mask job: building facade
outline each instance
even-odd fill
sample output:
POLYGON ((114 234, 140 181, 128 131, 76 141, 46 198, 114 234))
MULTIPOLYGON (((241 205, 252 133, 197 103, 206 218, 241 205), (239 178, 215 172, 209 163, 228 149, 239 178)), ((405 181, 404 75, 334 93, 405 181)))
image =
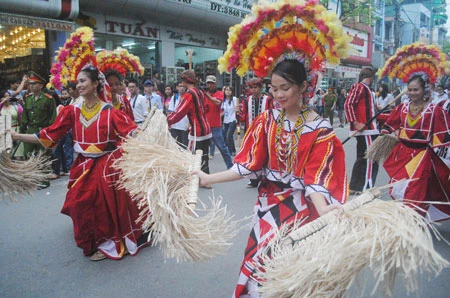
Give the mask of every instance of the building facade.
MULTIPOLYGON (((0 14, 0 77, 2 81, 19 76, 25 71, 34 70, 44 76, 48 75, 56 51, 78 26, 88 26, 94 28, 97 52, 103 49, 110 50, 121 47, 138 56, 146 69, 146 77, 152 77, 156 71, 164 83, 173 84, 178 81, 180 72, 191 67, 203 81, 207 75, 216 75, 218 79, 218 86, 229 84, 242 86, 243 81, 234 74, 228 75, 220 75, 217 70, 217 60, 226 49, 227 34, 229 27, 240 22, 251 10, 252 0, 154 0, 150 1, 134 0, 94 1, 90 0, 4 0, 0 14)), ((325 65, 321 87, 348 87, 356 81, 361 68, 365 66, 381 67, 387 58, 395 52, 396 44, 402 45, 423 39, 436 43, 442 44, 446 34, 441 11, 443 0, 424 1, 404 0, 398 7, 397 14, 394 6, 386 6, 385 0, 373 0, 375 18, 370 27, 359 24, 345 24, 344 29, 352 38, 353 50, 348 58, 342 61, 341 65, 325 65), (394 33, 394 25, 398 26, 398 37, 394 33)), ((340 15, 342 10, 340 0, 324 1, 328 9, 340 15)))

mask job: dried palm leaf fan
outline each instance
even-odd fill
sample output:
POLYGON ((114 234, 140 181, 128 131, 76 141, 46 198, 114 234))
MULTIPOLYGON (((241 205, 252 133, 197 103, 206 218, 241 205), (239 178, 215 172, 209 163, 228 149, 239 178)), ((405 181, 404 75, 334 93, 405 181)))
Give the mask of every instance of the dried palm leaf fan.
POLYGON ((301 227, 284 227, 269 244, 262 260, 263 265, 256 275, 263 281, 259 290, 266 297, 343 297, 363 269, 368 267, 372 272, 376 281, 372 294, 381 284, 385 284, 386 295, 391 296, 391 290, 396 273, 402 272, 408 294, 418 290, 418 274, 425 272, 439 275, 442 269, 450 265, 433 247, 432 231, 439 236, 438 232, 414 209, 396 201, 383 201, 378 198, 380 189, 372 189, 345 204, 343 213, 331 212, 301 227))
POLYGON ((11 115, 0 116, 0 195, 11 198, 17 195, 28 193, 35 189, 44 178, 50 162, 43 156, 39 155, 33 156, 29 159, 25 161, 20 161, 12 160, 9 153, 13 146, 11 135, 11 115))
POLYGON ((387 135, 380 135, 369 147, 366 154, 366 158, 376 162, 383 163, 392 151, 397 144, 398 144, 399 140, 396 136, 385 134, 387 135))
POLYGON ((222 252, 230 245, 229 241, 235 234, 237 230, 231 216, 227 215, 226 206, 222 206, 220 199, 211 199, 212 205, 207 208, 203 203, 201 208, 194 211, 197 197, 198 185, 198 177, 190 175, 193 170, 200 168, 201 153, 195 155, 179 146, 177 142, 171 136, 169 132, 166 118, 160 110, 152 109, 149 117, 135 137, 127 139, 123 146, 124 154, 122 158, 116 162, 115 166, 120 168, 123 173, 120 184, 128 190, 138 203, 141 210, 140 219, 144 219, 143 228, 151 232, 155 244, 160 243, 166 258, 175 258, 179 261, 188 261, 207 260, 222 252))

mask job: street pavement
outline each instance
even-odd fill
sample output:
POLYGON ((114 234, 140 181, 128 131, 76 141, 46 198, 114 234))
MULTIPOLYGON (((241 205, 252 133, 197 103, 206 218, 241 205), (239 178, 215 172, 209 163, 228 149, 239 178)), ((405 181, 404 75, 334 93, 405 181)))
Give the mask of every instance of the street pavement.
MULTIPOLYGON (((67 177, 52 181, 51 187, 44 190, 36 191, 31 195, 11 201, 3 198, 0 202, 0 236, 0 266, 2 274, 0 281, 0 297, 162 297, 175 298, 232 297, 249 230, 249 219, 233 240, 233 244, 224 255, 217 256, 206 262, 178 263, 171 259, 165 260, 158 246, 143 249, 136 257, 127 256, 119 261, 106 260, 99 262, 91 262, 74 243, 72 224, 70 218, 60 213, 66 191, 67 177)), ((257 193, 256 189, 245 188, 247 181, 243 180, 215 185, 213 190, 200 189, 199 196, 204 202, 212 195, 221 196, 236 220, 251 216, 257 193)), ((420 292, 407 296, 400 276, 396 281, 393 297, 421 297, 446 298, 450 297, 450 269, 446 269, 437 277, 420 276, 419 280, 420 292)), ((368 275, 361 280, 366 289, 352 288, 348 297, 369 297, 373 286, 373 281, 368 275)), ((347 169, 350 175, 355 156, 356 143, 352 140, 345 144, 347 169)), ((225 163, 218 152, 210 164, 212 172, 225 170, 225 163)), ((441 241, 435 241, 437 250, 450 261, 450 247, 441 241)), ((450 241, 450 223, 443 223, 438 228, 444 238, 450 241)), ((389 178, 381 167, 376 185, 386 184, 389 178)), ((337 136, 343 141, 348 135, 348 128, 337 128, 335 124, 337 136)), ((385 297, 381 292, 376 292, 373 297, 385 297)), ((387 193, 383 198, 388 199, 387 193)))

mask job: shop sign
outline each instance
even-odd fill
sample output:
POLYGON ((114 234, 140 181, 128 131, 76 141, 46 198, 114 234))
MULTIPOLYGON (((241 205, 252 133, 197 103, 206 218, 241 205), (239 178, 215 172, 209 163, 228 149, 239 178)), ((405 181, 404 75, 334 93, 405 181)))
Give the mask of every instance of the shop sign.
POLYGON ((336 72, 354 73, 358 73, 361 71, 359 70, 361 69, 347 66, 337 66, 335 69, 336 72))
MULTIPOLYGON (((253 1, 251 0, 217 0, 211 1, 201 0, 197 0, 196 3, 198 6, 205 7, 209 7, 210 11, 216 12, 224 15, 231 16, 244 19, 247 14, 250 14, 253 1)), ((192 5, 192 0, 170 0, 173 2, 178 2, 179 4, 192 5)))
POLYGON ((353 48, 350 53, 352 55, 367 58, 368 56, 368 34, 351 28, 345 27, 344 26, 344 31, 353 39, 349 42, 353 48))
POLYGON ((372 56, 372 40, 371 42, 372 34, 372 28, 361 24, 357 25, 359 30, 346 26, 343 26, 343 31, 351 38, 350 43, 349 57, 344 60, 352 64, 362 65, 366 65, 371 64, 372 56))
POLYGON ((20 26, 38 28, 46 30, 69 31, 75 31, 75 23, 71 22, 56 20, 41 18, 24 16, 11 14, 6 14, 0 13, 0 23, 2 24, 14 26, 20 26))
POLYGON ((204 47, 205 45, 209 47, 220 47, 221 45, 221 40, 217 38, 211 36, 209 37, 205 37, 200 34, 191 32, 189 33, 184 33, 172 28, 168 28, 165 32, 167 33, 167 38, 170 40, 186 44, 196 45, 204 47))
POLYGON ((174 27, 170 26, 158 25, 150 23, 138 22, 137 23, 127 19, 106 17, 102 15, 91 14, 91 17, 95 18, 96 22, 98 25, 94 32, 138 38, 143 38, 164 41, 169 41, 187 45, 221 49, 226 46, 226 37, 210 34, 206 34, 174 27), (104 23, 104 26, 99 25, 104 23))
POLYGON ((159 29, 154 27, 143 25, 146 23, 137 23, 135 24, 122 21, 114 21, 105 19, 105 27, 106 33, 110 34, 121 35, 136 37, 148 38, 155 39, 159 39, 159 29))
POLYGON ((210 10, 216 12, 226 15, 242 18, 242 19, 246 17, 246 15, 250 13, 251 9, 251 3, 250 1, 246 1, 234 0, 235 1, 227 0, 218 0, 214 1, 210 1, 210 10), (242 10, 238 8, 240 7, 244 8, 247 10, 242 10))

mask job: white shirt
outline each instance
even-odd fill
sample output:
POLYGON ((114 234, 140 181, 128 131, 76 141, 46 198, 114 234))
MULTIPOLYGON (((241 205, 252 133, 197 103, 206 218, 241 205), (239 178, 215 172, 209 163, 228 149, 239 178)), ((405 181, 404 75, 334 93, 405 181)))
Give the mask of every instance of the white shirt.
MULTIPOLYGON (((179 94, 174 94, 176 95, 173 95, 169 103, 168 108, 168 112, 174 112, 177 108, 182 100, 183 99, 179 97, 179 94)), ((183 130, 187 130, 189 122, 187 115, 180 120, 180 121, 175 123, 171 125, 171 129, 183 130)))
POLYGON ((448 99, 449 98, 447 94, 448 93, 443 92, 440 96, 438 93, 434 93, 434 94, 433 98, 432 103, 436 104, 440 102, 448 99))
POLYGON ((387 106, 394 98, 392 94, 390 93, 388 93, 386 97, 384 99, 380 96, 377 98, 376 103, 377 109, 380 110, 387 106))
POLYGON ((133 112, 134 118, 136 123, 141 123, 144 121, 148 114, 149 110, 149 106, 147 100, 143 95, 138 94, 134 96, 130 96, 130 102, 133 112))
POLYGON ((157 108, 161 110, 163 109, 162 100, 161 96, 154 92, 150 95, 149 104, 150 108, 154 106, 156 103, 157 108))
POLYGON ((236 109, 238 99, 235 97, 233 97, 233 100, 229 101, 228 99, 224 99, 224 100, 222 103, 222 109, 224 112, 224 116, 223 123, 228 123, 235 122, 236 120, 236 112, 235 107, 236 109))

